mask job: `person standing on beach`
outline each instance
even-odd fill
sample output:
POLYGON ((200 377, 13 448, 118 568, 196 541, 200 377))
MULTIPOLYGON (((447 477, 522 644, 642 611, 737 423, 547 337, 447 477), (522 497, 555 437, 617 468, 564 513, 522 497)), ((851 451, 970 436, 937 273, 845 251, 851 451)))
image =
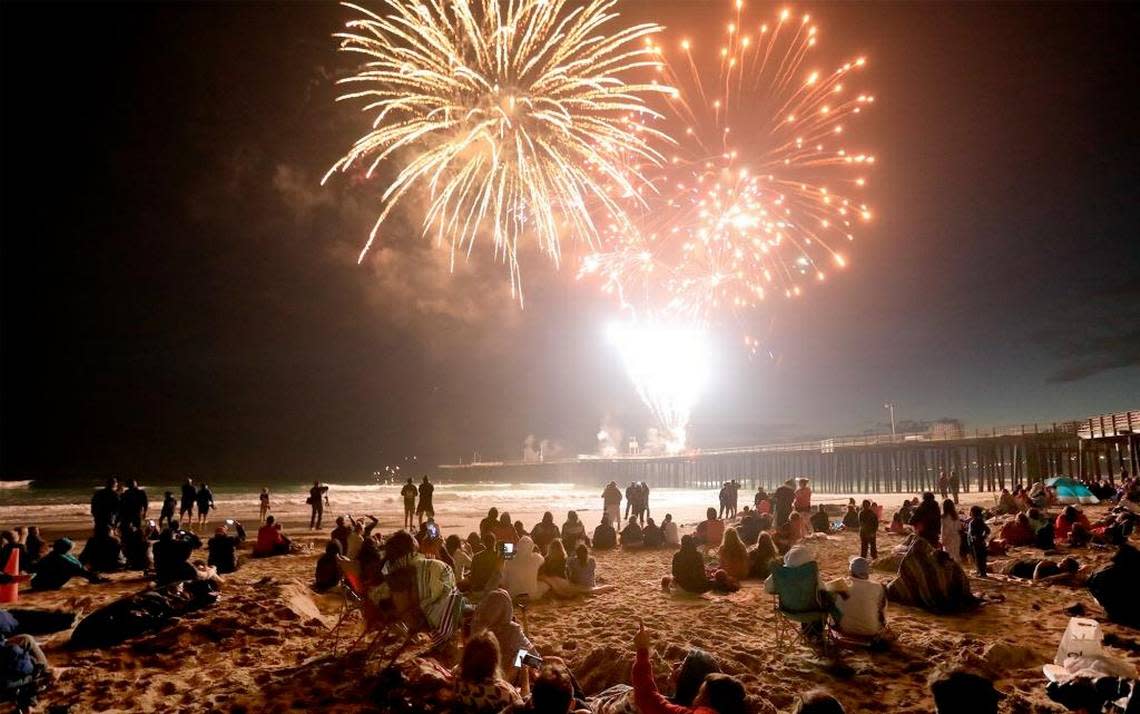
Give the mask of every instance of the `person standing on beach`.
POLYGON ((865 558, 869 555, 872 561, 877 558, 877 531, 880 523, 878 515, 874 506, 870 500, 864 499, 858 515, 860 544, 860 557, 865 558))
POLYGON ((622 520, 628 520, 637 497, 637 486, 636 482, 631 481, 625 491, 626 505, 624 519, 622 520))
POLYGON ((197 495, 197 491, 194 486, 192 478, 188 477, 185 481, 181 488, 181 499, 179 517, 179 521, 188 523, 192 521, 193 517, 193 511, 197 495))
POLYGON ((120 527, 130 526, 140 529, 149 507, 149 502, 145 491, 140 489, 136 480, 132 479, 128 481, 128 486, 120 498, 119 523, 120 527))
POLYGON ((786 523, 792 511, 792 507, 795 499, 794 480, 788 479, 785 483, 776 489, 774 493, 775 521, 775 526, 778 528, 786 523))
POLYGON ((944 549, 956 563, 961 563, 961 540, 960 535, 961 527, 959 519, 954 503, 951 499, 947 498, 943 502, 943 507, 941 523, 941 540, 944 549))
POLYGON ((611 481, 606 487, 603 492, 604 513, 606 518, 610 521, 611 525, 616 525, 620 519, 622 494, 615 481, 611 481))
POLYGON ((264 523, 266 517, 271 510, 269 488, 263 488, 259 497, 259 523, 264 523))
POLYGON ((975 561, 978 577, 987 578, 987 565, 988 547, 987 538, 990 533, 990 529, 985 520, 983 509, 975 504, 970 511, 971 517, 968 524, 968 535, 970 548, 975 561))
POLYGON ((164 520, 168 524, 173 521, 178 503, 171 491, 165 491, 162 507, 157 525, 161 528, 164 520))
POLYGON ((952 470, 948 480, 948 484, 951 495, 956 506, 958 504, 959 500, 960 479, 956 470, 952 470))
POLYGON ((407 481, 401 490, 401 495, 403 499, 404 511, 404 528, 412 528, 416 509, 416 500, 418 492, 412 478, 408 477, 407 481))
POLYGON ((435 514, 433 504, 433 499, 434 487, 429 480, 428 476, 425 474, 420 485, 418 490, 419 502, 417 509, 417 515, 419 523, 423 524, 425 516, 429 519, 433 519, 435 514))
POLYGON ((107 480, 104 488, 97 490, 92 497, 90 510, 96 531, 100 530, 102 526, 114 526, 120 510, 120 498, 117 491, 118 483, 116 478, 112 477, 107 480))
POLYGON ((949 483, 949 479, 945 472, 946 471, 941 471, 938 480, 938 486, 941 498, 944 502, 948 497, 949 483))
POLYGON ((320 529, 322 524, 324 507, 328 502, 328 485, 323 485, 318 481, 314 481, 313 487, 309 491, 309 496, 307 502, 311 507, 310 530, 320 529))
POLYGON ((204 481, 199 488, 196 495, 196 502, 198 510, 198 523, 199 527, 204 526, 208 518, 209 510, 215 507, 212 491, 204 481))

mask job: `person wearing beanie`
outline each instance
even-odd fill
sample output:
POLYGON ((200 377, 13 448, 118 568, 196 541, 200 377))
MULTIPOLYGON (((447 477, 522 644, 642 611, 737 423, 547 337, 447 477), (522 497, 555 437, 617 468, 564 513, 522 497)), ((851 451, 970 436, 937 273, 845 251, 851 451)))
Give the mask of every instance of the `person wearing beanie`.
POLYGON ((36 572, 31 581, 32 590, 60 590, 72 577, 81 577, 93 583, 107 582, 107 579, 101 577, 96 573, 85 568, 75 556, 71 554, 74 544, 69 538, 60 538, 54 542, 51 552, 42 558, 38 564, 36 572))
POLYGON ((838 629, 844 634, 864 638, 882 638, 886 631, 886 591, 883 585, 870 579, 870 561, 862 557, 852 557, 849 566, 850 577, 841 581, 834 587, 836 608, 839 612, 838 629))

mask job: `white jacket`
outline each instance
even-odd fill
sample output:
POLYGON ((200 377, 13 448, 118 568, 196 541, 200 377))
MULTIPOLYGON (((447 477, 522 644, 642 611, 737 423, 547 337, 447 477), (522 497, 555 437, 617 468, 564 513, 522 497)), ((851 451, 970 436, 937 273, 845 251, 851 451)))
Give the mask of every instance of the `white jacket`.
POLYGON ((523 594, 528 594, 533 597, 539 597, 545 592, 545 588, 540 589, 537 578, 538 572, 545 560, 543 556, 536 551, 532 537, 524 536, 518 540, 514 557, 503 562, 502 571, 502 578, 500 586, 508 590, 513 598, 523 594))
POLYGON ((665 544, 668 545, 675 546, 680 544, 679 533, 677 525, 675 521, 670 521, 662 524, 662 531, 665 544))
POLYGON ((886 592, 883 585, 873 581, 851 577, 846 592, 848 596, 837 595, 835 599, 836 608, 840 611, 839 628, 844 633, 860 636, 877 636, 882 630, 879 614, 881 606, 885 606, 886 592))

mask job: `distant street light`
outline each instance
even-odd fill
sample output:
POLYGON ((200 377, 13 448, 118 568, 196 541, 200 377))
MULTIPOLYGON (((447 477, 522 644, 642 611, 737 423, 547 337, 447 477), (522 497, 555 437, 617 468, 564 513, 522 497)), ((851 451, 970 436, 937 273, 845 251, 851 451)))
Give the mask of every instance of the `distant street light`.
POLYGON ((889 410, 890 416, 891 430, 892 442, 896 440, 896 431, 894 410, 895 406, 893 402, 888 402, 883 405, 884 409, 889 410))

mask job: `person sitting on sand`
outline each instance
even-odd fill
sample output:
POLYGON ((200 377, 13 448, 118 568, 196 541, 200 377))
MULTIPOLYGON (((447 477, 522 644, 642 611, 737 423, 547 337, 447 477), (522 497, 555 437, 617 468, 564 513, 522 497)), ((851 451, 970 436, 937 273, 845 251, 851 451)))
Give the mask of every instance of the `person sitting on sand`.
POLYGON ((1008 547, 1012 547, 1032 545, 1035 541, 1035 534, 1030 525, 1029 519, 1026 513, 1018 513, 1015 519, 1003 525, 999 532, 999 537, 1008 547))
POLYGON ((495 635, 488 631, 482 631, 467 640, 462 655, 454 691, 454 705, 457 711, 469 712, 473 714, 497 714, 505 708, 522 704, 522 699, 514 686, 504 680, 500 672, 500 645, 495 635))
POLYGON ((513 557, 504 561, 502 568, 502 585, 514 597, 528 595, 534 599, 540 598, 546 593, 548 586, 538 580, 538 573, 545 560, 535 547, 533 541, 528 535, 519 540, 513 557))
MULTIPOLYGON (((683 707, 691 707, 706 677, 722 671, 714 657, 701 649, 693 648, 687 652, 685 658, 671 670, 674 689, 674 695, 667 698, 670 704, 683 707)), ((634 714, 638 713, 633 687, 627 684, 616 684, 586 699, 592 714, 634 714)))
POLYGON ((719 548, 723 540, 725 528, 725 523, 717 518, 717 510, 709 507, 706 512, 706 520, 699 524, 697 528, 695 537, 698 544, 706 548, 719 548))
POLYGON ((346 521, 345 516, 338 516, 335 521, 335 526, 330 534, 330 538, 338 542, 341 546, 342 552, 348 553, 348 537, 351 532, 351 528, 346 521))
POLYGON ((265 524, 259 528, 257 538, 252 555, 257 558, 289 554, 290 542, 284 535, 276 522, 274 516, 270 515, 266 519, 265 524))
POLYGON ((593 557, 589 556, 588 548, 585 544, 579 543, 576 549, 574 557, 567 560, 567 570, 568 578, 571 584, 581 589, 589 590, 594 588, 596 584, 596 563, 593 557))
POLYGON ((594 531, 592 542, 594 549, 599 550, 606 550, 611 549, 617 546, 617 532, 611 524, 609 520, 603 515, 601 521, 594 531))
POLYGON ((762 532, 758 537, 756 545, 748 550, 749 563, 748 578, 764 580, 768 577, 773 561, 778 561, 779 555, 778 551, 770 533, 762 532))
POLYGON ((42 538, 40 533, 39 526, 28 526, 28 531, 24 542, 26 563, 22 555, 21 565, 21 569, 27 572, 34 572, 35 566, 47 551, 47 544, 42 538))
POLYGON ((726 674, 710 673, 705 676, 690 706, 670 703, 657 689, 649 656, 649 649, 652 643, 652 635, 641 625, 633 641, 636 655, 632 671, 632 678, 636 707, 641 714, 746 714, 746 690, 737 679, 726 674))
POLYGON ((488 514, 480 521, 479 528, 479 532, 480 538, 487 533, 493 532, 498 523, 499 513, 497 509, 493 507, 488 510, 488 514))
POLYGON ((701 594, 713 589, 716 583, 707 576, 703 557, 697 549, 697 541, 692 535, 684 535, 681 540, 680 550, 675 553, 672 560, 672 582, 686 592, 694 594, 701 594))
POLYGON ((757 512, 762 513, 770 512, 770 501, 770 497, 763 486, 758 486, 755 494, 754 495, 754 507, 757 512), (762 506, 766 503, 769 504, 767 507, 762 506))
POLYGON ((837 625, 840 632, 857 637, 880 639, 886 631, 886 612, 887 599, 885 586, 869 579, 871 562, 861 557, 853 557, 850 561, 849 572, 851 577, 834 582, 829 589, 836 594, 834 602, 839 614, 837 625))
POLYGON ((30 583, 32 590, 60 590, 72 577, 81 577, 92 583, 102 583, 110 581, 85 568, 71 552, 75 544, 69 538, 60 538, 53 543, 52 551, 43 557, 40 561, 30 583))
POLYGON ((810 521, 811 527, 814 532, 827 534, 831 532, 831 524, 825 509, 824 505, 820 504, 815 511, 811 514, 810 521))
POLYGON ((561 530, 561 536, 565 547, 570 548, 574 548, 580 540, 589 544, 584 524, 579 519, 578 514, 574 511, 569 511, 561 530))
POLYGON ((908 524, 915 528, 915 533, 929 542, 936 550, 940 544, 941 520, 942 514, 937 502, 933 493, 927 492, 922 495, 922 501, 912 514, 908 524))
POLYGON ((858 531, 860 528, 859 512, 854 504, 849 504, 843 518, 842 523, 845 530, 852 531, 858 531))
POLYGON ((845 714, 845 710, 841 703, 834 696, 822 689, 816 689, 800 696, 795 706, 792 710, 792 714, 845 714))
POLYGON ((517 539, 529 535, 522 521, 517 519, 513 525, 517 539))
POLYGON ((972 714, 998 714, 998 703, 1003 696, 994 689, 990 680, 976 673, 960 668, 956 668, 948 671, 936 670, 930 677, 928 685, 933 697, 937 714, 959 714, 966 711, 972 714))
POLYGON ((513 618, 514 608, 509 592, 502 589, 495 589, 488 592, 476 608, 471 623, 471 630, 473 634, 485 631, 492 633, 496 638, 500 648, 499 666, 505 679, 516 682, 518 670, 514 665, 518 651, 524 650, 537 656, 537 650, 526 635, 523 629, 513 618))
POLYGON ((326 592, 336 587, 340 582, 342 577, 340 568, 338 564, 342 559, 341 547, 338 541, 330 539, 326 544, 324 553, 317 561, 312 589, 317 592, 326 592))
POLYGON ((0 687, 4 693, 2 701, 12 701, 14 707, 12 711, 29 712, 33 710, 41 684, 52 679, 52 671, 47 659, 39 645, 32 636, 25 634, 16 634, 20 622, 5 610, 0 610, 0 687))
POLYGON ((551 543, 544 561, 539 569, 538 576, 540 580, 547 585, 552 593, 557 596, 570 597, 579 594, 579 590, 571 584, 568 575, 568 556, 560 539, 555 539, 551 543))
POLYGON ((636 516, 631 516, 627 524, 620 534, 620 540, 623 548, 640 548, 644 546, 644 538, 643 533, 636 516))
POLYGON ((126 564, 126 560, 122 552, 122 547, 120 539, 114 535, 109 525, 102 525, 85 544, 78 558, 79 562, 97 573, 117 572, 123 570, 126 564))
POLYGON ((1091 527, 1089 522, 1085 514, 1075 507, 1069 504, 1057 517, 1054 523, 1054 538, 1063 541, 1068 539, 1073 531, 1078 528, 1082 529, 1087 532, 1091 527))
MULTIPOLYGON (((523 705, 509 707, 503 710, 502 714, 581 714, 590 714, 589 709, 577 709, 575 682, 572 674, 564 662, 554 657, 546 657, 535 675, 533 682, 529 684, 530 690, 529 696, 524 696, 523 705)), ((524 679, 524 690, 527 683, 524 679)))
POLYGON ((126 569, 140 571, 145 573, 153 569, 152 546, 150 537, 154 527, 154 521, 149 521, 141 529, 133 526, 128 526, 121 531, 122 550, 126 561, 126 569))
POLYGON ((472 557, 470 573, 466 581, 461 582, 461 590, 477 595, 499 586, 503 561, 497 549, 497 542, 493 533, 489 532, 484 534, 482 540, 484 549, 472 557))
POLYGON ((646 519, 646 524, 642 531, 644 547, 649 548, 658 548, 664 545, 664 536, 661 528, 657 526, 653 518, 650 517, 646 519))
POLYGON ((662 532, 664 539, 664 544, 668 547, 678 547, 680 544, 680 534, 676 523, 673 519, 672 514, 667 513, 664 520, 661 525, 662 532))
POLYGON ((737 529, 741 540, 746 546, 754 545, 759 534, 762 530, 760 516, 748 506, 744 506, 742 513, 737 529))
POLYGON ((1008 488, 1002 488, 999 497, 998 503, 995 509, 995 513, 999 515, 1008 515, 1017 513, 1020 509, 1013 495, 1008 488))
POLYGON ((741 540, 736 528, 728 527, 725 532, 722 546, 718 551, 718 555, 720 566, 728 575, 737 580, 742 580, 748 577, 749 571, 749 561, 747 549, 741 540))
POLYGON ((556 538, 560 537, 560 532, 551 512, 548 511, 543 514, 542 520, 532 528, 531 536, 537 546, 545 554, 550 543, 556 538))
POLYGON ((391 561, 393 567, 385 582, 369 590, 368 597, 377 606, 390 600, 392 612, 413 631, 424 629, 431 635, 431 649, 437 651, 451 647, 462 618, 463 598, 456 588, 452 569, 441 561, 422 557, 415 550, 414 537, 405 531, 398 531, 389 539, 388 546, 391 550, 393 540, 408 541, 400 544, 396 550, 406 554, 391 561))
POLYGON ((447 537, 444 542, 445 549, 451 558, 452 564, 457 580, 462 581, 467 577, 467 573, 471 566, 472 556, 466 543, 457 534, 452 534, 447 537))
POLYGON ((240 522, 234 521, 235 534, 229 534, 226 523, 216 528, 215 534, 207 543, 208 554, 207 565, 215 567, 220 575, 236 572, 239 566, 239 560, 237 556, 237 549, 245 539, 246 535, 244 528, 240 522))
POLYGON ((350 559, 356 559, 366 540, 370 538, 373 531, 380 521, 373 515, 366 516, 370 521, 369 525, 365 526, 362 519, 358 520, 350 517, 352 525, 352 529, 347 538, 347 549, 344 554, 350 559))
POLYGON ((518 543, 519 537, 509 513, 501 512, 499 521, 493 529, 496 539, 498 543, 518 543))
POLYGON ((180 522, 174 521, 171 527, 162 532, 158 542, 153 546, 156 584, 163 585, 183 580, 191 580, 198 578, 198 570, 189 562, 193 551, 201 547, 201 541, 195 534, 178 528, 180 522))
POLYGON ((774 540, 779 552, 784 553, 801 541, 803 536, 803 529, 801 523, 801 515, 797 512, 793 512, 785 523, 777 529, 774 540))

